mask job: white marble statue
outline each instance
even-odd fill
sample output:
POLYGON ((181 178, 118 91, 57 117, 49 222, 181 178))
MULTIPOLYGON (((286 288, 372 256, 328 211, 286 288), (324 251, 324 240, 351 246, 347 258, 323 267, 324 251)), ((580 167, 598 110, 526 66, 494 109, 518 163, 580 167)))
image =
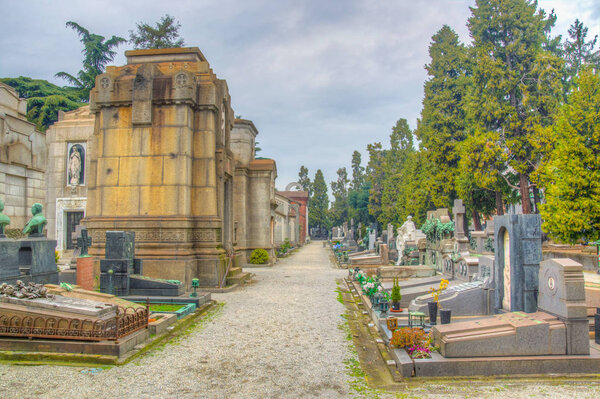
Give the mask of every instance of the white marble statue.
POLYGON ((69 184, 74 186, 78 185, 80 181, 82 161, 79 152, 74 145, 71 150, 71 155, 70 153, 68 172, 69 170, 69 184))
POLYGON ((396 265, 399 266, 402 261, 403 254, 407 241, 414 241, 416 238, 416 226, 412 220, 412 216, 408 216, 407 219, 402 226, 397 229, 396 248, 398 252, 398 259, 396 265))

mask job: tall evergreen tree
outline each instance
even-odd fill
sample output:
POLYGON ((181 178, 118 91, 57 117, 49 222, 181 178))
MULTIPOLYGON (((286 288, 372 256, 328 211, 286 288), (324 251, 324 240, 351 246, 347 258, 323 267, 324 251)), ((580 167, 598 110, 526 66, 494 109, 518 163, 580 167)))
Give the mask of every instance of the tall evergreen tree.
POLYGON ((309 196, 309 198, 312 197, 313 190, 312 189, 312 184, 310 179, 308 175, 309 172, 307 168, 303 165, 300 168, 299 175, 298 173, 299 178, 298 183, 302 186, 304 190, 308 192, 309 196))
POLYGON ((345 167, 344 167, 337 170, 337 180, 330 183, 334 200, 334 202, 331 207, 330 214, 330 220, 332 224, 337 225, 348 221, 349 208, 348 199, 348 185, 349 181, 345 167))
POLYGON ((430 166, 427 175, 427 179, 422 182, 430 191, 433 202, 437 207, 449 207, 456 198, 456 183, 459 167, 460 153, 457 148, 466 136, 465 117, 465 106, 466 92, 469 81, 469 69, 467 52, 464 46, 460 42, 457 34, 448 26, 444 25, 432 38, 432 42, 429 48, 431 62, 425 67, 429 76, 424 86, 425 94, 420 122, 415 133, 420 143, 419 147, 430 166))
POLYGON ((592 241, 600 239, 600 159, 598 155, 600 151, 600 72, 588 67, 581 72, 578 84, 569 96, 568 103, 561 108, 555 125, 546 128, 554 140, 554 147, 540 174, 540 182, 545 191, 546 203, 541 205, 541 214, 544 221, 543 228, 552 237, 563 242, 573 243, 580 239, 592 241))
POLYGON ((600 67, 600 54, 594 51, 597 41, 597 35, 587 42, 588 28, 584 26, 582 22, 577 18, 570 27, 568 31, 569 36, 566 40, 563 48, 565 63, 565 67, 568 85, 567 86, 568 92, 574 85, 574 81, 578 75, 582 66, 588 64, 596 67, 600 67))
POLYGON ((313 181, 313 193, 310 199, 309 216, 309 226, 320 229, 323 232, 329 229, 330 225, 328 217, 329 199, 327 193, 327 188, 322 171, 318 168, 313 181))
POLYGON ((352 159, 351 163, 352 169, 352 180, 349 187, 353 190, 361 190, 364 183, 364 174, 365 168, 361 166, 361 153, 355 150, 352 155, 352 159))
MULTIPOLYGON (((561 75, 562 61, 543 47, 549 41, 548 34, 556 19, 555 14, 546 15, 543 10, 537 10, 537 2, 529 0, 477 0, 468 24, 473 41, 474 62, 472 91, 469 96, 469 109, 475 123, 473 134, 487 136, 485 147, 497 147, 496 154, 506 157, 507 167, 504 171, 516 175, 523 213, 531 213, 530 196, 530 175, 537 167, 532 140, 537 126, 550 124, 561 93, 561 75)), ((507 181, 511 180, 501 171, 497 171, 507 181)))
POLYGON ((405 118, 403 118, 398 120, 393 128, 390 137, 390 149, 385 152, 383 158, 383 176, 381 200, 381 213, 378 220, 384 226, 388 223, 393 223, 400 224, 400 215, 404 206, 405 195, 404 186, 412 178, 406 174, 407 162, 414 151, 413 140, 413 134, 405 118))
POLYGON ((369 160, 366 169, 366 180, 369 186, 369 203, 368 205, 369 213, 377 221, 382 211, 381 206, 381 202, 383 190, 383 181, 385 176, 384 167, 384 153, 381 142, 366 145, 369 155, 369 160))

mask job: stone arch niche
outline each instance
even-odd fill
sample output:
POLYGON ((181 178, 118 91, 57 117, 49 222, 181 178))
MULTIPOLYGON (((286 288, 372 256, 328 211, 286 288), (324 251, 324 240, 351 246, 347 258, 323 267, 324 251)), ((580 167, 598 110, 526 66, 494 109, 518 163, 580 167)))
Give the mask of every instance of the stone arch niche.
POLYGON ((494 220, 495 234, 495 249, 494 278, 496 282, 495 297, 495 312, 512 311, 522 311, 530 313, 537 311, 538 282, 539 266, 542 258, 541 239, 541 220, 539 215, 530 214, 528 215, 510 215, 496 216, 494 220))

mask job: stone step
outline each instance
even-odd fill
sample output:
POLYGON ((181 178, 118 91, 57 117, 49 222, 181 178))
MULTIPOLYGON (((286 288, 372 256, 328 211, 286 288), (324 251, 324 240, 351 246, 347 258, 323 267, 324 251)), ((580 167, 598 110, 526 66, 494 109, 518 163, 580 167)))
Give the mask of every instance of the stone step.
POLYGON ((243 283, 251 278, 252 274, 247 272, 241 272, 233 276, 228 276, 226 279, 226 284, 227 286, 235 284, 242 285, 243 283))
POLYGON ((228 278, 231 277, 233 277, 243 272, 241 267, 232 267, 231 269, 230 267, 228 274, 228 278))

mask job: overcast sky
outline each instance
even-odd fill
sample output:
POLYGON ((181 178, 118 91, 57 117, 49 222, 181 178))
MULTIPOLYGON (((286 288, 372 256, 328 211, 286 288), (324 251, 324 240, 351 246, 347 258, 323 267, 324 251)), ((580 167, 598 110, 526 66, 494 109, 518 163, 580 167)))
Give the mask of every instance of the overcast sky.
MULTIPOLYGON (((53 77, 56 72, 65 71, 74 74, 81 68, 81 44, 75 32, 65 27, 65 21, 75 21, 92 32, 107 37, 118 35, 126 38, 138 21, 154 23, 167 13, 179 20, 185 45, 199 47, 219 78, 227 80, 235 113, 253 121, 259 131, 258 141, 263 150, 258 155, 276 159, 278 171, 277 188, 284 189, 288 182, 296 180, 300 165, 308 167, 312 179, 317 169, 323 169, 327 183, 335 179, 337 169, 345 165, 349 171, 352 151, 359 150, 363 155, 363 165, 367 163, 366 144, 380 141, 389 146, 389 134, 397 119, 406 118, 413 129, 422 107, 423 86, 426 76, 424 65, 429 62, 428 47, 432 36, 445 24, 450 25, 465 42, 469 42, 466 23, 475 1, 459 0, 228 0, 154 1, 150 0, 104 1, 18 1, 0 0, 2 19, 0 26, 0 77, 25 76, 49 80, 59 85, 67 84, 53 77)), ((570 24, 578 17, 590 30, 590 37, 600 33, 600 0, 539 0, 539 6, 547 11, 555 9, 558 19, 553 35, 565 35, 570 24)), ((113 64, 125 65, 124 51, 130 49, 131 45, 122 45, 113 64)))

